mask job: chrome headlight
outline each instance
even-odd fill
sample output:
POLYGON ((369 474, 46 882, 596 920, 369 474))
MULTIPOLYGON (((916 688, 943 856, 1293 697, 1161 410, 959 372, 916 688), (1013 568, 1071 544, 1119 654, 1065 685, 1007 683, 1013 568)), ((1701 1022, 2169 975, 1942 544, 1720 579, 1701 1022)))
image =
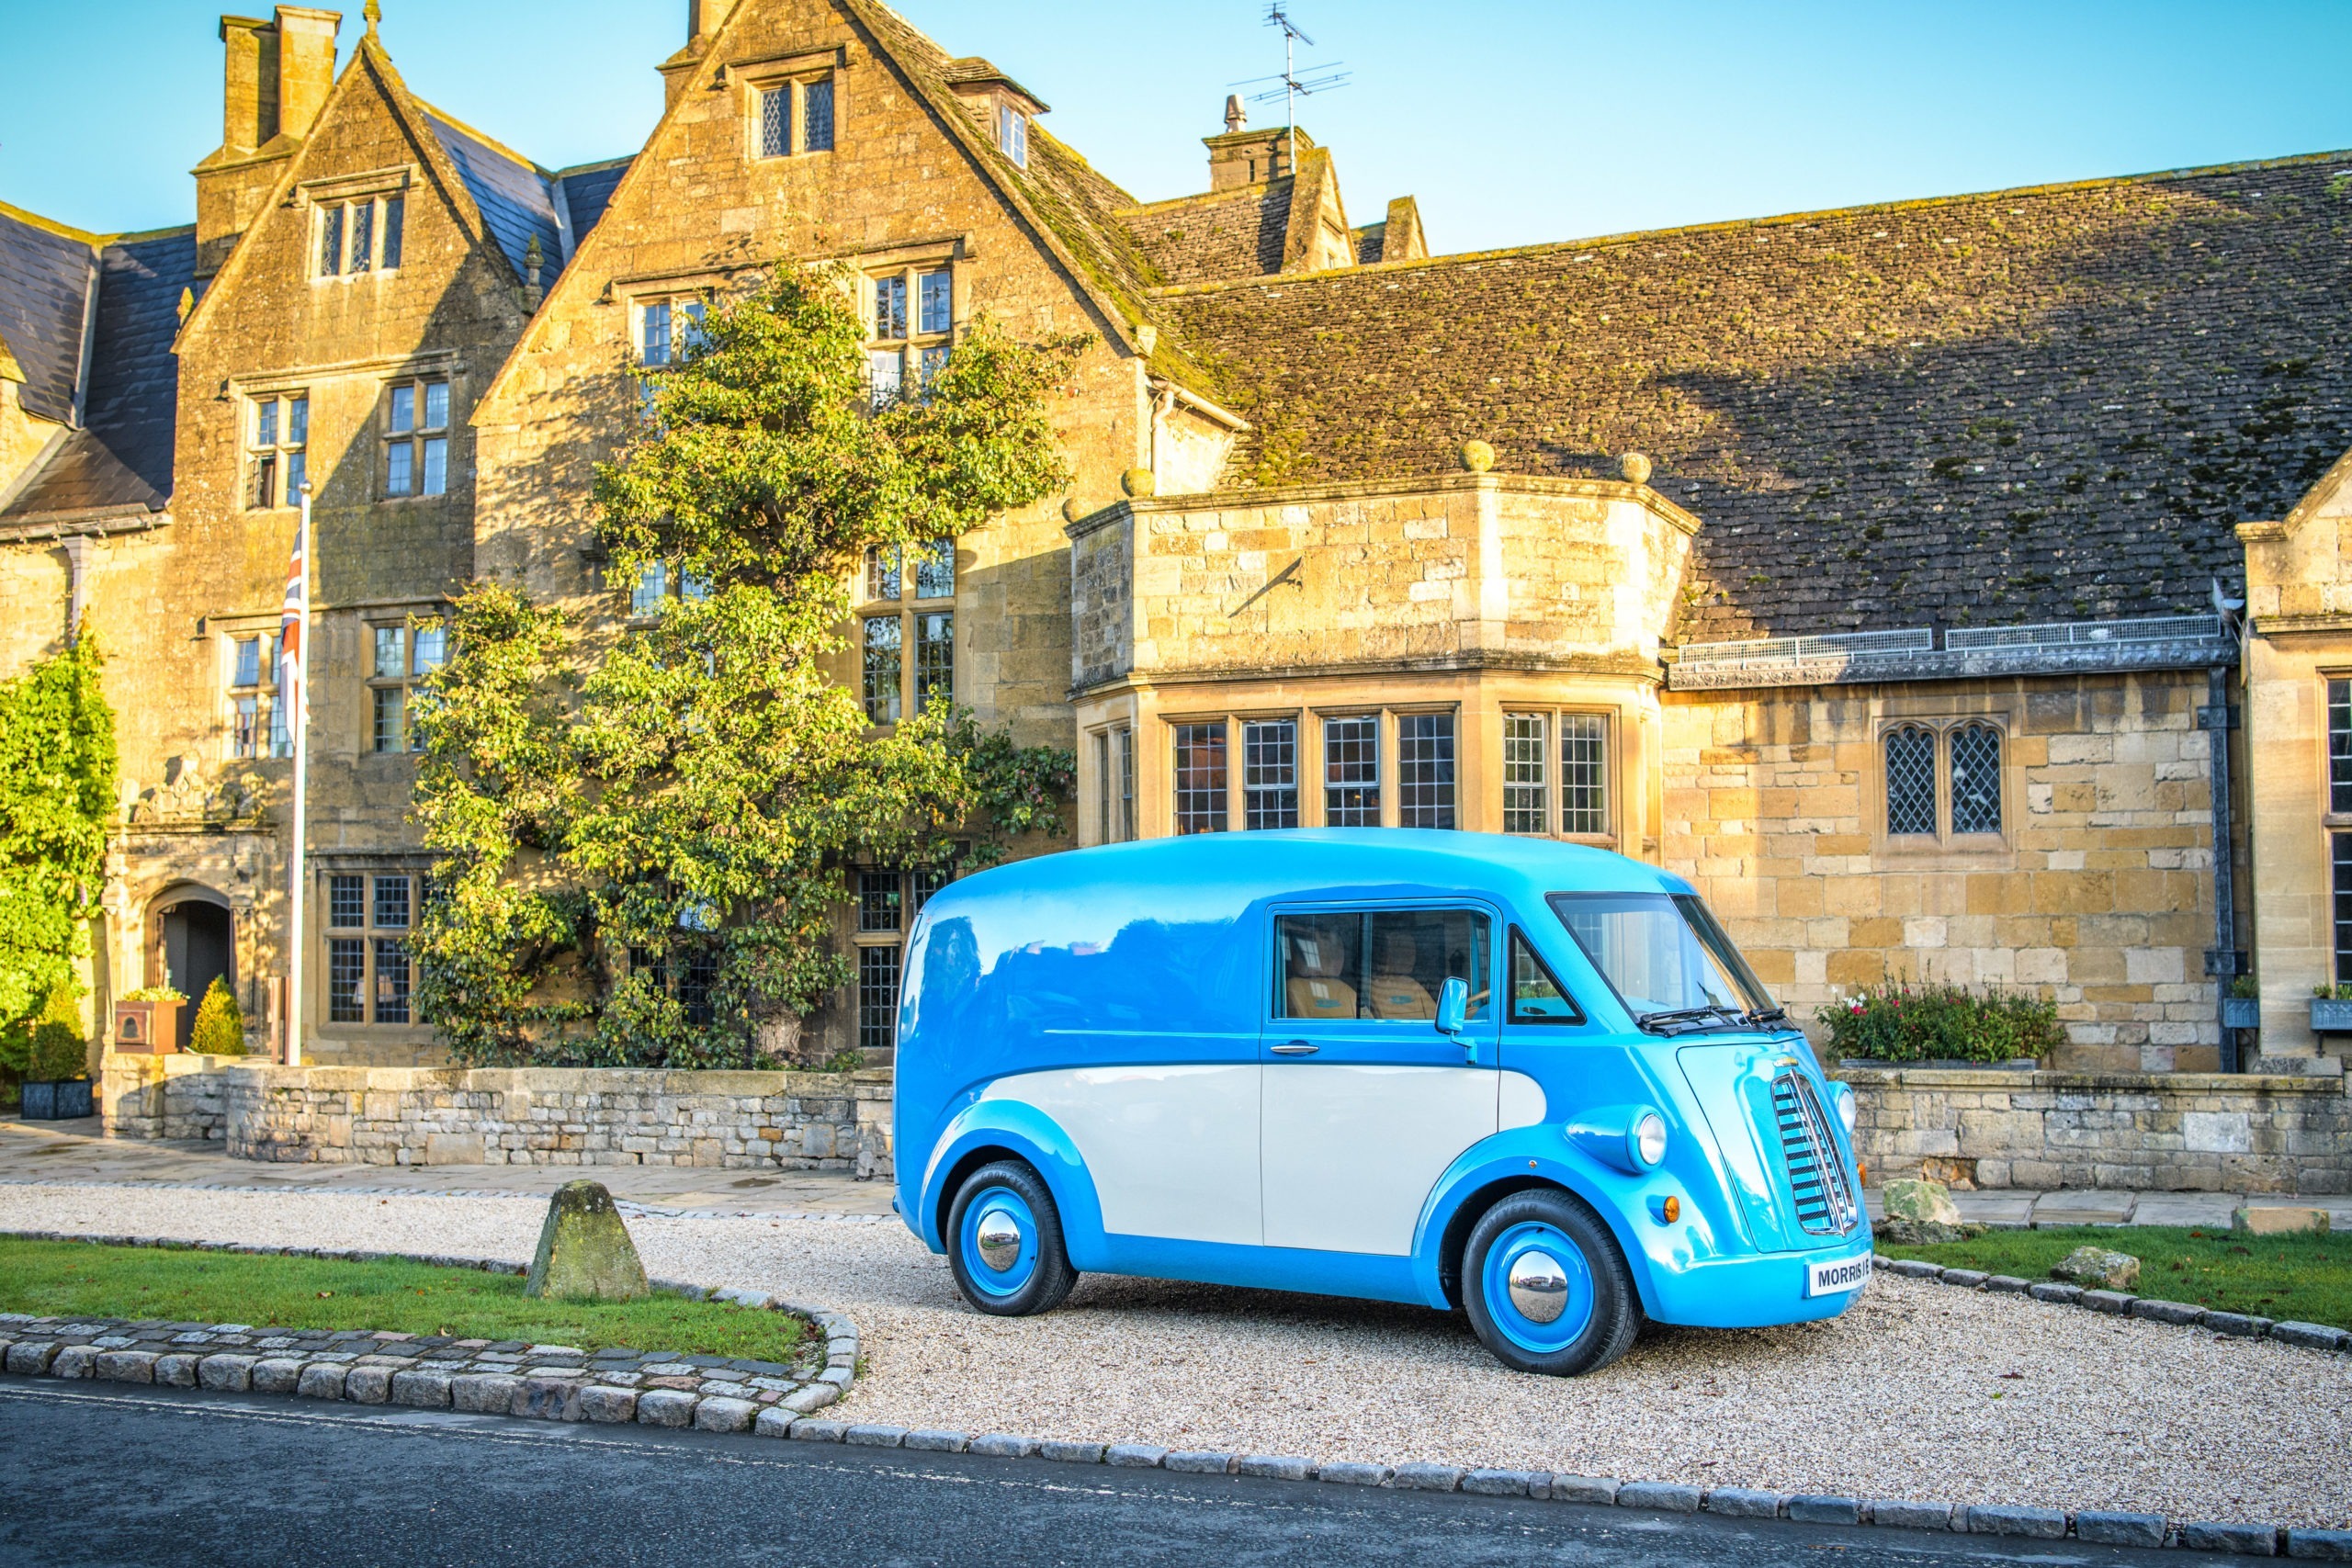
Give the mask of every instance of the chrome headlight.
POLYGON ((1655 1111, 1648 1111, 1640 1117, 1634 1127, 1632 1142, 1637 1159, 1645 1168, 1655 1168, 1662 1162, 1668 1144, 1668 1128, 1662 1117, 1655 1111))
POLYGON ((1835 1111, 1850 1140, 1856 1127, 1858 1111, 1856 1097, 1849 1085, 1840 1082, 1832 1082, 1830 1086, 1835 1111))

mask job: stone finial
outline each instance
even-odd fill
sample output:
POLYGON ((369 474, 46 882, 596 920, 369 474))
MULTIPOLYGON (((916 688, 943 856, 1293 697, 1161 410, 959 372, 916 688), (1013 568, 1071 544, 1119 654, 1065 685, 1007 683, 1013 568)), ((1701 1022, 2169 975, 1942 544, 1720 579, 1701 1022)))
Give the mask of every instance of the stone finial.
POLYGON ((628 1233, 607 1190, 599 1182, 580 1179, 567 1183, 552 1196, 526 1281, 526 1296, 632 1301, 650 1294, 647 1277, 628 1233))
POLYGON ((1066 498, 1061 508, 1061 514, 1067 523, 1074 524, 1088 513, 1086 509, 1081 506, 1075 497, 1066 498))
POLYGON ((1134 341, 1137 353, 1148 357, 1155 351, 1157 339, 1157 328, 1153 323, 1145 322, 1136 324, 1134 333, 1134 341))
POLYGON ((1491 445, 1482 440, 1473 439, 1463 443, 1458 454, 1462 468, 1475 474, 1485 473, 1492 469, 1496 460, 1496 453, 1491 445))
POLYGON ((1622 476, 1628 482, 1637 485, 1646 484, 1654 470, 1654 465, 1649 457, 1640 452, 1627 452, 1621 457, 1619 464, 1622 476))
POLYGON ((191 287, 184 287, 177 306, 177 320, 184 324, 197 301, 191 287))
POLYGON ((527 286, 536 289, 541 286, 541 274, 544 262, 544 252, 539 236, 534 232, 528 237, 525 258, 527 286))
POLYGON ((1148 498, 1156 492, 1156 477, 1149 468, 1135 467, 1125 471, 1121 476, 1120 482, 1123 491, 1131 498, 1148 498))
POLYGON ((377 39, 381 17, 381 9, 378 0, 366 0, 363 9, 366 38, 372 39, 377 39))
POLYGON ((1246 111, 1238 94, 1228 95, 1225 107, 1224 116, 1227 133, 1230 134, 1245 129, 1247 124, 1246 111))

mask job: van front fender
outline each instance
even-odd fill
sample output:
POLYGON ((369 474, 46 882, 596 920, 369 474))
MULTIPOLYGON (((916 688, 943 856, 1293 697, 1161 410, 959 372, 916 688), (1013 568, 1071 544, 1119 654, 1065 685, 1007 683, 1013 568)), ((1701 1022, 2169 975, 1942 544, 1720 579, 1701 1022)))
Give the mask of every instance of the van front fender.
POLYGON ((1681 1272, 1697 1258, 1715 1257, 1721 1250, 1699 1216, 1699 1206, 1683 1196, 1679 1223, 1668 1226, 1659 1217, 1665 1198, 1683 1195, 1682 1184, 1660 1169, 1634 1177, 1607 1165, 1566 1139, 1556 1123, 1511 1128, 1483 1140, 1464 1151, 1433 1186, 1417 1226, 1413 1262, 1415 1283, 1429 1302, 1448 1306, 1460 1304, 1443 1280, 1450 1234, 1467 1206, 1498 1187, 1551 1186, 1566 1190, 1587 1202, 1611 1230, 1624 1256, 1645 1313, 1657 1316, 1662 1306, 1656 1278, 1657 1271, 1681 1272))
POLYGON ((910 1217, 924 1244, 936 1254, 946 1252, 941 1220, 950 1195, 944 1190, 946 1180, 974 1152, 997 1147, 1030 1164, 1046 1182, 1058 1210, 1067 1250, 1074 1267, 1083 1270, 1103 1268, 1102 1221, 1094 1185, 1075 1142, 1053 1118, 1032 1105, 1012 1099, 983 1099, 967 1107, 946 1124, 926 1164, 917 1214, 910 1217))

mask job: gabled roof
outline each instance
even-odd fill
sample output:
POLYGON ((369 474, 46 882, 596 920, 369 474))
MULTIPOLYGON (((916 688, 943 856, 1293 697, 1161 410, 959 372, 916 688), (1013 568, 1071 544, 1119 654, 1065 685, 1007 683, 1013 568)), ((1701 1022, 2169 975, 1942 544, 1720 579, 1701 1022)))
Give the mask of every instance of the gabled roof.
POLYGON ((1628 450, 1655 458, 1654 487, 1702 518, 1680 630, 1687 640, 1902 626, 2053 620, 2194 612, 2242 570, 2233 523, 2283 514, 2352 440, 2352 154, 2334 154, 1651 232, 1566 244, 1159 290, 1152 306, 1213 371, 1225 401, 1254 424, 1236 452, 1237 478, 1268 483, 1447 472, 1469 438, 1493 443, 1500 470, 1539 475, 1611 475, 1628 450))
POLYGON ((571 254, 601 220, 616 188, 633 163, 633 157, 624 157, 563 170, 554 177, 557 189, 567 208, 571 230, 569 249, 563 259, 568 263, 571 254))
POLYGON ((21 403, 30 412, 63 424, 73 420, 81 369, 86 312, 97 238, 0 202, 0 340, 23 375, 21 403))
POLYGON ((195 231, 192 227, 120 238, 99 251, 100 283, 84 425, 53 450, 0 514, 8 519, 134 508, 160 511, 172 496, 177 364, 173 349, 182 293, 192 286, 196 258, 195 231))
POLYGON ((1274 274, 1282 269, 1295 177, 1284 175, 1269 181, 1152 203, 1122 210, 1118 216, 1161 279, 1170 284, 1206 282, 1274 274))
POLYGON ((542 282, 551 282, 564 257, 564 247, 556 217, 551 174, 431 105, 418 100, 433 133, 458 172, 487 229, 519 277, 525 275, 530 239, 538 239, 542 256, 542 282))

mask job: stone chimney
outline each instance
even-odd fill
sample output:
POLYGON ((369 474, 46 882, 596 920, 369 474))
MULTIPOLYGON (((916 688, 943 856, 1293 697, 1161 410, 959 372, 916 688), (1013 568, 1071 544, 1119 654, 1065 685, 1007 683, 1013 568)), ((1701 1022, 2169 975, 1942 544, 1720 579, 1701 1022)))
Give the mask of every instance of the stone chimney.
POLYGON ((220 37, 224 47, 222 145, 197 166, 198 276, 213 274, 252 220, 296 146, 310 131, 334 83, 339 13, 304 7, 278 6, 270 21, 227 15, 220 19, 220 37))
POLYGON ((665 81, 665 112, 674 105, 697 70, 714 38, 730 16, 737 0, 686 0, 686 41, 681 49, 658 67, 665 81))
POLYGON ((1265 183, 1295 172, 1297 155, 1317 146, 1305 131, 1273 126, 1258 130, 1238 129, 1203 139, 1210 152, 1211 192, 1265 183))

